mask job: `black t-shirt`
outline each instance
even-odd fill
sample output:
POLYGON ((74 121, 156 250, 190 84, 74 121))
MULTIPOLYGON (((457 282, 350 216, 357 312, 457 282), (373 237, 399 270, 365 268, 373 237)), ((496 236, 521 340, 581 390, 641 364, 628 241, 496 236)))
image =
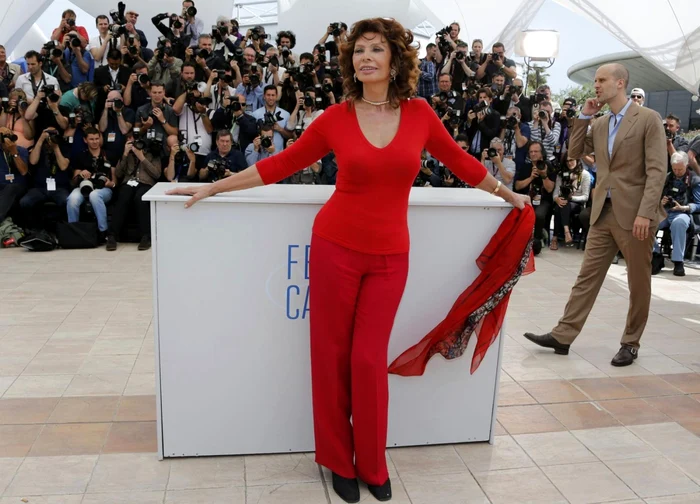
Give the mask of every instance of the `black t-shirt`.
MULTIPOLYGON (((553 192, 546 191, 543 184, 540 184, 535 178, 531 184, 515 192, 523 194, 529 194, 532 196, 541 195, 541 201, 548 202, 553 202, 553 192), (541 187, 539 191, 535 190, 538 186, 541 187)), ((525 180, 530 177, 533 167, 532 162, 528 159, 516 172, 515 177, 515 181, 525 180)), ((547 176, 546 178, 553 182, 556 182, 557 175, 550 163, 546 162, 548 170, 547 176)))
POLYGON ((70 166, 65 170, 61 170, 58 165, 53 150, 48 151, 43 147, 38 163, 29 167, 33 178, 34 187, 42 189, 47 189, 46 178, 54 178, 56 182, 56 187, 70 190, 71 186, 72 171, 70 166))
POLYGON ((140 107, 145 105, 150 102, 150 98, 147 91, 137 82, 132 85, 131 94, 131 104, 129 108, 136 112, 140 107))
MULTIPOLYGON (((103 133, 103 148, 114 167, 119 158, 123 153, 126 141, 126 137, 122 133, 119 127, 116 112, 109 109, 107 118, 108 120, 106 129, 103 133)), ((122 112, 124 121, 133 125, 135 124, 136 113, 127 107, 123 107, 122 112)))
MULTIPOLYGON (((178 127, 178 118, 172 107, 163 102, 160 106, 163 113, 164 118, 167 124, 174 127, 178 127)), ((136 115, 136 122, 142 122, 146 121, 153 111, 152 103, 150 102, 138 108, 136 115)), ((164 144, 167 137, 167 134, 162 123, 158 120, 154 119, 154 123, 151 128, 158 134, 162 135, 164 144)))
MULTIPOLYGON (((502 68, 498 66, 491 62, 485 67, 485 75, 483 81, 485 84, 489 84, 492 82, 493 76, 497 74, 502 68)), ((512 59, 504 58, 504 67, 509 68, 515 68, 515 63, 512 59)), ((512 84, 512 79, 509 75, 505 75, 505 84, 508 85, 512 84)))
MULTIPOLYGON (((218 150, 211 151, 207 156, 205 162, 208 163, 213 160, 224 160, 229 170, 235 173, 240 172, 248 167, 244 154, 240 151, 233 149, 225 157, 219 156, 218 150)), ((209 172, 209 177, 208 181, 215 181, 211 169, 209 172)))
POLYGON ((74 170, 86 170, 93 174, 98 173, 102 173, 106 175, 111 179, 111 163, 108 168, 105 163, 109 164, 105 151, 101 151, 100 155, 96 157, 93 156, 88 149, 77 155, 71 164, 74 170))

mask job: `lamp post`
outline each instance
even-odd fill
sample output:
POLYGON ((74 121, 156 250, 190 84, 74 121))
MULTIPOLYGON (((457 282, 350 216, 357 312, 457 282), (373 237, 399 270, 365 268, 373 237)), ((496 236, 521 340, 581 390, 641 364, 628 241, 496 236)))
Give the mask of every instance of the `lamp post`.
POLYGON ((559 44, 559 32, 552 30, 525 30, 520 32, 516 35, 515 50, 516 55, 523 57, 524 63, 528 70, 526 78, 526 90, 530 70, 534 70, 536 74, 536 81, 535 90, 539 87, 540 75, 542 71, 549 68, 553 65, 558 54, 559 44))

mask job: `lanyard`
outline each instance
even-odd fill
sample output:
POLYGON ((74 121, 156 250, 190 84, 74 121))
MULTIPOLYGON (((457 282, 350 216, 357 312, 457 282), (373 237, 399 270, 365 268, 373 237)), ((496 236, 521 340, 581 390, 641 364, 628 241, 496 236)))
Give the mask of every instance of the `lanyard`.
POLYGON ((3 154, 8 170, 8 174, 11 174, 12 172, 12 164, 8 159, 6 154, 3 150, 3 154))
POLYGON ((34 81, 33 76, 30 75, 30 82, 33 92, 35 98, 37 94, 40 87, 43 87, 42 84, 46 85, 45 76, 42 70, 42 76, 38 84, 35 84, 34 81))

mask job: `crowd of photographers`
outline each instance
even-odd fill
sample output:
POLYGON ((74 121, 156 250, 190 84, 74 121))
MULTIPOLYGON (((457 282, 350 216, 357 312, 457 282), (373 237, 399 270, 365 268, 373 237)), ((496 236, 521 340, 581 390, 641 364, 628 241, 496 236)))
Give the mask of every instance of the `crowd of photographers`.
MULTIPOLYGON (((115 10, 95 18, 99 35, 90 40, 72 10, 66 10, 49 43, 25 55, 21 66, 7 62, 4 48, 0 47, 0 147, 0 227, 9 213, 27 229, 42 227, 45 201, 65 210, 68 223, 78 223, 88 207, 97 222, 100 241, 113 251, 129 217, 138 224, 142 251, 150 247, 150 207, 141 198, 157 181, 210 182, 227 177, 290 146, 327 107, 344 99, 338 59, 338 47, 347 37, 347 24, 331 22, 311 52, 297 52, 295 34, 280 30, 274 39, 260 26, 241 31, 236 20, 220 17, 207 30, 192 0, 183 1, 179 12, 158 14, 150 20, 161 34, 151 49, 144 33, 137 26, 140 15, 120 2, 115 10)), ((495 43, 487 53, 481 40, 462 42, 458 22, 438 31, 421 62, 417 95, 427 100, 463 150, 480 160, 498 180, 515 191, 531 195, 536 212, 535 254, 547 243, 552 216, 556 227, 549 247, 556 250, 561 239, 567 246, 589 225, 587 204, 595 185, 595 160, 592 152, 580 159, 567 159, 567 142, 578 104, 570 97, 561 104, 553 102, 549 86, 543 85, 528 96, 502 43, 495 43)), ((668 199, 685 208, 693 201, 698 161, 700 142, 682 142, 679 120, 670 115, 666 125, 669 138, 669 185, 687 196, 668 199), (686 160, 685 190, 672 178, 686 160), (671 154, 688 153, 672 166, 671 154)), ((467 187, 449 170, 426 152, 415 180, 415 186, 467 187)), ((332 152, 282 183, 334 185, 337 168, 332 152)), ((692 225, 692 218, 668 218, 673 237, 692 225)), ((635 88, 631 98, 643 105, 644 92, 635 88)))

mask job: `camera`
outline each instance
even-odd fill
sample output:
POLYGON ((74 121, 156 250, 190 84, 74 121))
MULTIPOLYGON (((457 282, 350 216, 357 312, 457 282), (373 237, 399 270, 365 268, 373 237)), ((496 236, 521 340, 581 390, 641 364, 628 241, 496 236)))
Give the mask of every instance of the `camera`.
POLYGON ((133 45, 129 45, 128 47, 128 51, 131 56, 136 56, 138 53, 138 49, 137 47, 133 45))
POLYGON ((548 116, 547 112, 543 110, 540 110, 538 113, 538 118, 542 120, 547 120, 548 116))
POLYGON ((272 137, 268 136, 263 136, 261 137, 261 141, 260 143, 261 147, 266 148, 266 149, 271 147, 273 142, 272 141, 272 137))
POLYGON ((233 100, 229 106, 230 110, 234 112, 237 112, 242 110, 242 104, 236 99, 234 100, 233 100))
POLYGON ((218 180, 224 178, 226 169, 228 169, 228 164, 225 160, 221 159, 213 159, 208 162, 207 167, 209 171, 209 177, 214 180, 218 180))
POLYGON ((329 83, 324 83, 322 89, 324 93, 329 94, 333 92, 333 85, 329 83))
POLYGON ((664 129, 666 137, 668 140, 672 140, 675 138, 675 134, 668 129, 667 125, 664 125, 664 129))
POLYGON ((565 111, 565 116, 568 118, 574 118, 576 115, 576 111, 574 108, 570 108, 565 111))
POLYGON ((172 48, 169 46, 159 44, 156 49, 157 50, 156 59, 158 61, 163 61, 165 57, 169 57, 172 56, 172 48))
POLYGON ((269 35, 265 33, 262 33, 259 27, 255 27, 251 29, 251 36, 252 40, 256 41, 260 39, 266 40, 265 39, 269 38, 269 35))
POLYGON ((498 151, 494 148, 491 147, 487 149, 487 154, 488 158, 495 158, 499 156, 499 155, 498 151))
POLYGON ((109 14, 112 20, 115 25, 126 25, 127 21, 124 15, 126 6, 126 4, 122 2, 119 2, 117 8, 109 11, 109 14))
POLYGON ((69 36, 70 40, 70 46, 73 48, 81 47, 81 45, 82 45, 80 40, 77 36, 73 35, 71 35, 69 36))
POLYGON ((256 73, 252 73, 248 75, 251 87, 255 88, 259 86, 261 81, 260 80, 260 76, 256 73))
POLYGON ((211 55, 208 50, 204 49, 201 49, 193 51, 193 56, 196 57, 200 57, 205 60, 207 60, 211 55))
MULTIPOLYGON (((84 197, 88 197, 90 193, 94 190, 98 190, 104 188, 109 179, 103 172, 98 172, 94 174, 88 179, 85 179, 80 182, 79 187, 81 193, 84 197)), ((111 170, 111 165, 106 161, 103 166, 107 170, 111 170)))
POLYGON ((329 28, 331 28, 331 34, 335 37, 336 37, 340 36, 341 30, 340 26, 342 25, 338 22, 333 22, 335 23, 330 23, 329 28))
POLYGON ((303 103, 304 107, 313 107, 315 103, 315 99, 308 93, 306 93, 304 99, 303 103))
POLYGON ((125 35, 128 31, 124 25, 120 25, 114 24, 110 26, 110 31, 113 38, 118 38, 123 35, 125 35))
POLYGON ((466 56, 466 54, 465 53, 461 51, 457 51, 455 58, 457 60, 464 60, 466 56))
POLYGON ((43 49, 46 53, 51 55, 52 58, 60 58, 63 54, 63 50, 56 46, 56 42, 52 40, 44 44, 43 49))
POLYGON ((75 27, 75 19, 71 18, 69 18, 66 22, 69 27, 71 28, 75 27))
POLYGON ((491 56, 492 61, 499 61, 501 57, 500 54, 496 53, 492 53, 491 56))
POLYGON ((176 15, 174 14, 170 16, 170 24, 171 28, 173 28, 179 30, 183 28, 183 23, 178 19, 180 18, 176 15))
POLYGON ((123 100, 121 99, 115 99, 110 102, 112 102, 112 106, 114 109, 115 110, 120 110, 123 108, 124 104, 123 100))
POLYGON ((435 161, 431 159, 421 160, 421 168, 425 168, 433 170, 435 167, 435 161))
POLYGON ((544 93, 539 92, 535 94, 530 96, 530 99, 531 103, 538 105, 543 102, 548 100, 547 99, 547 95, 544 93))
POLYGON ((196 7, 192 6, 189 7, 183 10, 183 15, 190 16, 188 17, 192 17, 196 16, 197 12, 197 11, 196 7))
POLYGON ((513 115, 505 119, 505 128, 509 130, 514 130, 519 122, 516 116, 513 115))
POLYGON ((490 106, 487 102, 483 101, 481 101, 475 105, 472 109, 472 111, 476 114, 477 114, 483 111, 487 111, 488 110, 490 106))
POLYGON ((8 135, 3 135, 5 134, 0 133, 0 144, 4 144, 6 139, 11 141, 12 142, 16 142, 18 138, 17 135, 16 135, 12 133, 8 135))
POLYGON ((188 92, 186 96, 186 103, 193 111, 198 103, 199 104, 206 106, 212 103, 212 98, 210 97, 197 96, 192 92, 188 92))
POLYGON ((58 102, 60 100, 60 96, 56 93, 54 85, 45 84, 42 89, 46 96, 46 99, 51 102, 54 103, 58 102))
POLYGON ((137 78, 137 82, 143 87, 149 84, 150 80, 150 79, 147 73, 141 73, 143 74, 139 74, 137 78))

